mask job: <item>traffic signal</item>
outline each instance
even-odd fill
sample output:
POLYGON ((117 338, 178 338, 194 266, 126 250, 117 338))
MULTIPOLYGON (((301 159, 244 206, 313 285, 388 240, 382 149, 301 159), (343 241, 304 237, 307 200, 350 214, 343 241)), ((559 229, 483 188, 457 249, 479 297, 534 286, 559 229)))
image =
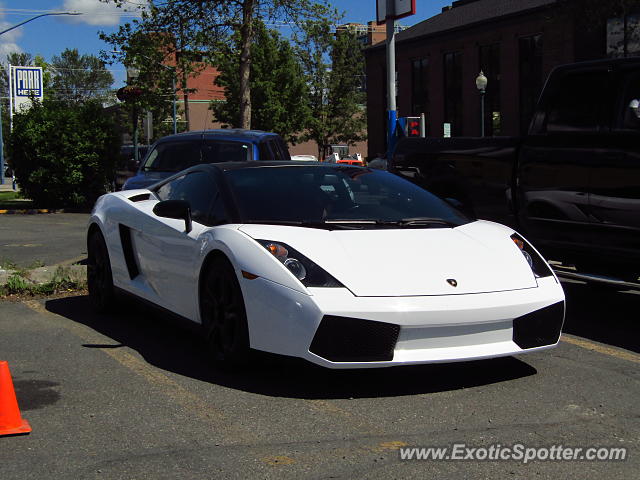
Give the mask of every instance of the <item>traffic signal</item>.
POLYGON ((398 120, 398 125, 401 130, 401 134, 407 137, 421 137, 421 117, 400 117, 398 120))
POLYGON ((407 136, 410 137, 419 137, 420 135, 420 118, 418 117, 410 117, 408 118, 407 127, 407 136))

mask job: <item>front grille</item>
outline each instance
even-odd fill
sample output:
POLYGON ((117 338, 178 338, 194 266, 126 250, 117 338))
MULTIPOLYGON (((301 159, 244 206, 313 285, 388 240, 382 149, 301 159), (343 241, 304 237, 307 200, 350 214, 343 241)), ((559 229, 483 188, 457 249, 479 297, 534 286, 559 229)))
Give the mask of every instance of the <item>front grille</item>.
POLYGON ((360 362, 389 361, 393 360, 394 350, 400 330, 399 325, 353 318, 333 316, 324 316, 315 334, 309 350, 313 353, 330 361, 337 362, 360 362))
POLYGON ((559 339, 564 318, 565 305, 563 301, 557 303, 514 319, 513 324, 513 340, 519 347, 523 349, 555 344, 559 339))

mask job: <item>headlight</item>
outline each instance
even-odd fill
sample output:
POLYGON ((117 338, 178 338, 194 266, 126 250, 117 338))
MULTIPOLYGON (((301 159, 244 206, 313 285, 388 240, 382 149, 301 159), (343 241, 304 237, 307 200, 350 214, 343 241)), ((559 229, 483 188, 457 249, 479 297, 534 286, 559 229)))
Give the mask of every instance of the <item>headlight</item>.
POLYGON ((345 288, 342 284, 318 265, 294 249, 284 243, 265 240, 256 240, 277 259, 306 287, 322 287, 345 288))
POLYGON ((552 276, 553 274, 550 268, 546 262, 533 248, 527 241, 517 234, 513 234, 510 238, 519 249, 527 261, 533 272, 535 277, 538 278, 552 276))

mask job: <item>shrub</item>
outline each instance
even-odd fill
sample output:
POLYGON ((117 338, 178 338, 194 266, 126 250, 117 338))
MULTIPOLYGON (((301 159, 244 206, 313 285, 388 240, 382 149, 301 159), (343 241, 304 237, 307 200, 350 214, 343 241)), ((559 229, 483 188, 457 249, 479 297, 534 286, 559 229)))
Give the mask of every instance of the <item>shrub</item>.
POLYGON ((46 98, 42 103, 36 102, 28 111, 15 115, 13 131, 8 143, 8 150, 20 189, 25 197, 32 199, 37 206, 52 208, 65 207, 90 207, 97 197, 107 191, 113 178, 120 145, 117 123, 114 115, 106 112, 98 101, 70 104, 46 98))

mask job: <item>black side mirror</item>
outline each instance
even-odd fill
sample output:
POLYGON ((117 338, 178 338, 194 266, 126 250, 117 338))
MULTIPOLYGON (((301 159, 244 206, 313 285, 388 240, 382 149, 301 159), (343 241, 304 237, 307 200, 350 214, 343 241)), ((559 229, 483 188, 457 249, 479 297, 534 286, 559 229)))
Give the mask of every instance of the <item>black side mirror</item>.
POLYGON ((153 207, 153 212, 156 216, 177 219, 184 219, 185 223, 185 232, 188 233, 192 230, 192 222, 190 206, 189 202, 184 200, 166 200, 158 203, 153 207))

